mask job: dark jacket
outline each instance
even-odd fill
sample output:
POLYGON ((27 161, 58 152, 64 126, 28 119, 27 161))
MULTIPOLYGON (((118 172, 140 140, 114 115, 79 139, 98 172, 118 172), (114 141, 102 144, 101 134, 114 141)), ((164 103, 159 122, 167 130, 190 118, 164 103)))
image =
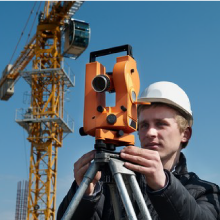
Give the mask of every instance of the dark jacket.
MULTIPOLYGON (((186 160, 183 154, 181 154, 180 161, 172 173, 165 170, 168 178, 168 185, 163 189, 156 192, 149 189, 146 184, 145 179, 142 175, 137 175, 137 179, 150 213, 153 220, 220 220, 220 190, 218 186, 212 183, 199 179, 195 173, 189 172, 187 171, 186 160)), ((85 198, 81 201, 71 220, 114 220, 114 214, 111 202, 109 189, 107 185, 103 184, 101 192, 91 199, 85 198)), ((75 182, 73 182, 72 186, 60 205, 57 214, 57 220, 61 219, 76 190, 77 186, 75 182)), ((136 211, 138 220, 142 219, 135 203, 134 207, 136 211)))

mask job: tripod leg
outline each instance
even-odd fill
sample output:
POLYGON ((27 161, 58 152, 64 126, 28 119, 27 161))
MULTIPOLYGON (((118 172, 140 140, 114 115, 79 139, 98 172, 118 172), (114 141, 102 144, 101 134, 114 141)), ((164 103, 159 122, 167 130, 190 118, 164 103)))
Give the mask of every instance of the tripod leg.
POLYGON ((112 200, 113 208, 114 212, 115 220, 119 220, 122 219, 121 206, 120 208, 119 202, 120 198, 118 192, 118 191, 115 184, 108 184, 110 191, 112 200))
POLYGON ((77 191, 71 201, 68 207, 61 220, 70 220, 72 216, 79 204, 85 192, 88 187, 88 186, 95 176, 99 169, 99 165, 95 162, 93 162, 90 166, 85 175, 77 191))
POLYGON ((153 220, 152 219, 151 217, 148 209, 145 202, 140 189, 136 179, 134 175, 129 175, 128 178, 129 182, 131 187, 136 201, 138 205, 140 211, 142 215, 143 219, 149 220, 153 220))
POLYGON ((137 218, 132 204, 129 196, 125 185, 121 174, 120 173, 116 173, 115 175, 114 173, 114 178, 119 191, 119 193, 121 197, 123 203, 129 220, 137 220, 137 218))

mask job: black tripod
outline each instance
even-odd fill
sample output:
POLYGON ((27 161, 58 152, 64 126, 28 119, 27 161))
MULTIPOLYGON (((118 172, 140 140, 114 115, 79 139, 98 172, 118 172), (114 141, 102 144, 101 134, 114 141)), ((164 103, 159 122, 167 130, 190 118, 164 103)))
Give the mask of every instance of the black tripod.
POLYGON ((127 216, 129 220, 137 220, 137 219, 129 194, 125 185, 124 179, 126 179, 128 183, 136 201, 143 219, 148 220, 152 220, 148 210, 136 179, 134 172, 124 167, 124 162, 120 158, 118 154, 103 150, 97 150, 94 161, 90 166, 85 175, 77 191, 71 201, 68 207, 61 220, 70 220, 82 198, 88 186, 95 176, 97 172, 107 165, 115 181, 116 185, 111 183, 110 189, 111 193, 115 219, 118 220, 122 219, 119 201, 116 195, 116 186, 120 196, 126 212, 127 216))

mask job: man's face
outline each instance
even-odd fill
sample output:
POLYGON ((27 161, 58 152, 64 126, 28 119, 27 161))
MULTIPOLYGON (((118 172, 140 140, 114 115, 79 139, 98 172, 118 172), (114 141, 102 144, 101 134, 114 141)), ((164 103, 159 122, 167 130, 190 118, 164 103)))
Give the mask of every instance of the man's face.
POLYGON ((183 132, 181 133, 175 118, 176 114, 175 110, 167 106, 159 106, 155 107, 152 107, 142 110, 139 115, 139 138, 141 143, 141 147, 147 149, 158 151, 160 155, 162 161, 166 161, 174 158, 180 152, 181 148, 181 142, 186 142, 187 140, 183 132))

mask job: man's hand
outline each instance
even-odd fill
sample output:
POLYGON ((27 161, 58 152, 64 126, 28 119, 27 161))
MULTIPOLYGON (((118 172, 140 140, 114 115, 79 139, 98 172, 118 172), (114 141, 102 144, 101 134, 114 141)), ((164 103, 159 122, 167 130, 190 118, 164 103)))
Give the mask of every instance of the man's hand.
POLYGON ((166 182, 166 176, 164 172, 162 163, 158 152, 156 151, 145 149, 140 148, 133 146, 128 146, 121 150, 120 156, 124 159, 131 162, 132 163, 126 162, 124 163, 125 167, 129 169, 140 173, 144 175, 146 179, 148 186, 154 190, 158 190, 163 188, 165 186, 166 182))
MULTIPOLYGON (((82 156, 74 165, 74 175, 77 185, 79 186, 82 181, 84 176, 90 165, 92 160, 93 160, 95 155, 95 151, 90 151, 82 156)), ((88 187, 87 191, 84 193, 87 195, 91 195, 93 194, 96 183, 100 180, 101 176, 101 172, 99 170, 93 180, 88 187)))

